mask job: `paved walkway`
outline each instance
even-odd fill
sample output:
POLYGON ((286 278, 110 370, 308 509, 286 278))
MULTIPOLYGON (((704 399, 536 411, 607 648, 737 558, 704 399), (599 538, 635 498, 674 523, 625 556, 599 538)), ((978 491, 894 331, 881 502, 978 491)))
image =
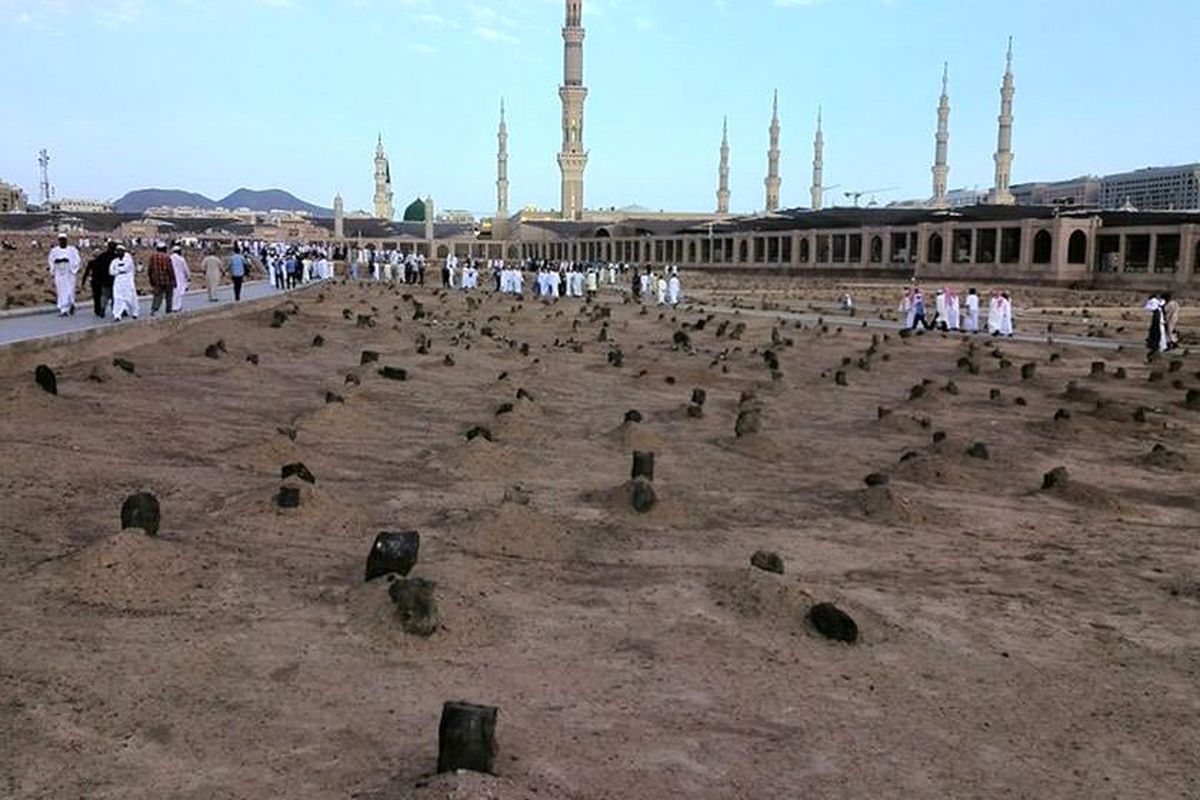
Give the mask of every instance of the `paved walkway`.
MULTIPOLYGON (((9 313, 0 318, 0 347, 14 343, 122 324, 113 322, 110 315, 104 319, 97 319, 93 314, 90 289, 86 295, 78 294, 76 314, 70 317, 60 317, 52 307, 45 311, 25 313, 9 313)), ((217 303, 209 303, 205 290, 190 292, 184 297, 183 313, 208 308, 228 305, 233 302, 233 288, 229 285, 220 287, 218 295, 220 299, 217 303)), ((266 281, 256 281, 243 285, 242 300, 247 301, 282 294, 266 281)), ((149 319, 151 296, 141 296, 140 301, 140 319, 149 319)))

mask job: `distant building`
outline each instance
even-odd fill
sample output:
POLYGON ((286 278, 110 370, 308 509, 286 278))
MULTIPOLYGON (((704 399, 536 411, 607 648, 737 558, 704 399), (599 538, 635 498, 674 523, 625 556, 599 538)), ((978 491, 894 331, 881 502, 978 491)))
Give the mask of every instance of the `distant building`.
POLYGON ((472 225, 476 222, 475 215, 469 211, 465 210, 446 209, 436 215, 436 221, 440 223, 448 223, 472 225))
POLYGON ((110 213, 114 210, 112 204, 104 201, 73 198, 61 198, 51 202, 52 209, 60 212, 73 213, 110 213))
POLYGON ((1102 180, 1095 176, 1082 176, 1074 179, 1054 182, 1025 183, 1011 186, 1011 190, 1017 205, 1048 205, 1060 207, 1097 207, 1101 204, 1102 180))
POLYGON ((1139 210, 1183 210, 1200 209, 1200 162, 1186 165, 1147 168, 1125 173, 1107 175, 1101 179, 1100 202, 1104 209, 1117 209, 1129 205, 1139 210))
POLYGON ((986 202, 988 197, 988 192, 985 190, 961 188, 955 190, 947 191, 945 199, 945 205, 949 208, 959 208, 981 204, 986 202))
POLYGON ((27 197, 24 191, 18 186, 0 181, 0 213, 22 213, 27 211, 28 203, 27 197))

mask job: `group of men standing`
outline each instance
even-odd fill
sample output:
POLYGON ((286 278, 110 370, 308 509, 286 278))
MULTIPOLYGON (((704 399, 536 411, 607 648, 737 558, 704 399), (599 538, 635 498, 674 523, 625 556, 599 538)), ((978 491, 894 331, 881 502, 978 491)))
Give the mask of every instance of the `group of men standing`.
MULTIPOLYGON (((981 332, 981 301, 976 289, 970 288, 965 298, 961 301, 955 289, 949 285, 936 291, 931 309, 920 286, 913 285, 906 289, 898 310, 905 314, 905 327, 911 329, 921 328, 970 333, 981 332)), ((992 335, 1013 336, 1012 303, 1008 293, 997 289, 989 302, 986 323, 987 332, 992 335)))

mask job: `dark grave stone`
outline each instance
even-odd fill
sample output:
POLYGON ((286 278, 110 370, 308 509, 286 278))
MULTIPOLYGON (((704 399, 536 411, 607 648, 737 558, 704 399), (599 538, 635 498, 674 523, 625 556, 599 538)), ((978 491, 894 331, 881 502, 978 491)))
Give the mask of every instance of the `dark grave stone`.
POLYGON ((446 702, 443 707, 439 728, 439 745, 437 765, 437 773, 445 773, 463 770, 487 774, 493 773, 497 751, 495 732, 498 709, 492 707, 460 702, 446 702))
POLYGON ((418 561, 420 542, 420 535, 416 530, 402 532, 382 532, 377 535, 369 553, 365 570, 365 582, 389 574, 393 574, 404 577, 409 574, 418 561))
POLYGON ((124 500, 121 510, 121 523, 122 529, 139 528, 151 536, 157 536, 160 527, 161 511, 159 502, 153 494, 146 492, 140 492, 129 496, 124 500))
POLYGON ((810 609, 808 617, 813 626, 822 636, 837 641, 853 644, 858 640, 858 626, 852 617, 832 603, 819 603, 810 609))

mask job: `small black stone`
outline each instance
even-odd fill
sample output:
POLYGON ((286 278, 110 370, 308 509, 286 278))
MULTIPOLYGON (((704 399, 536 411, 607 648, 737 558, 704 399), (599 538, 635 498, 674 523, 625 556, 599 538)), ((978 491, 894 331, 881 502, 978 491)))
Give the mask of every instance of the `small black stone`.
POLYGON ((338 403, 344 403, 345 401, 343 397, 331 391, 327 391, 325 394, 325 401, 327 404, 338 403))
POLYGON ((360 365, 364 365, 371 363, 378 362, 381 356, 379 352, 371 350, 366 350, 361 353, 360 365))
POLYGON ((781 556, 776 553, 771 551, 759 550, 754 553, 750 560, 752 566, 764 571, 782 575, 785 571, 784 561, 781 556))
POLYGON ((43 363, 35 368, 34 379, 38 386, 48 393, 54 395, 58 395, 57 386, 57 380, 56 375, 52 369, 43 363))
POLYGON ((1043 491, 1061 488, 1065 488, 1069 482, 1069 473, 1065 467, 1060 466, 1053 469, 1045 474, 1043 478, 1042 489, 1043 491))
POLYGON ((366 582, 387 574, 395 574, 403 577, 409 574, 418 561, 420 542, 420 535, 416 530, 402 532, 382 532, 378 534, 370 550, 366 564, 365 577, 366 582))
POLYGON ((246 357, 246 361, 251 364, 256 366, 259 365, 260 361, 258 354, 248 354, 246 357))
POLYGON ((425 637, 432 635, 440 625, 438 610, 435 595, 436 585, 434 581, 418 578, 400 578, 392 582, 388 589, 389 595, 395 605, 402 628, 409 634, 425 637))
POLYGON ((324 337, 318 334, 312 339, 311 346, 315 348, 323 347, 325 341, 324 337))
POLYGON ((388 366, 378 369, 378 374, 385 379, 396 381, 407 381, 408 377, 407 370, 403 368, 388 366))
POLYGON ((470 428, 465 434, 467 441, 472 441, 477 438, 481 437, 487 441, 493 441, 493 436, 491 432, 487 427, 477 425, 470 428))
POLYGON ((981 442, 973 442, 967 450, 967 456, 973 458, 983 460, 990 460, 990 455, 987 446, 981 442))
POLYGON ((811 608, 808 615, 809 620, 820 634, 830 639, 853 644, 858 640, 858 627, 855 621, 846 613, 831 603, 819 603, 811 608))
POLYGON ((281 479, 285 480, 293 476, 310 484, 316 484, 316 479, 312 472, 301 461, 285 465, 281 469, 281 479))
POLYGON ((631 478, 636 480, 642 476, 648 480, 653 481, 654 477, 654 471, 655 453, 647 451, 634 451, 633 456, 631 472, 631 478))
POLYGON ((646 513, 652 510, 657 501, 657 496, 650 481, 643 477, 639 477, 632 482, 631 501, 632 507, 639 513, 646 513))
POLYGON ((883 486, 887 485, 890 481, 890 476, 885 473, 876 472, 869 474, 864 478, 864 482, 868 487, 883 486))
POLYGON ((516 395, 517 400, 525 400, 531 402, 536 402, 534 396, 524 388, 518 388, 516 395))
POLYGON ((299 507, 301 500, 301 495, 299 487, 287 486, 282 486, 277 494, 276 501, 280 508, 295 508, 299 507))
POLYGON ((133 362, 127 359, 120 357, 114 357, 112 365, 128 373, 133 374, 135 371, 135 366, 133 362))
POLYGON ((498 709, 492 707, 460 702, 448 702, 444 704, 439 727, 439 744, 437 772, 444 773, 464 770, 488 774, 493 773, 496 754, 495 732, 498 709))
POLYGON ((141 492, 129 496, 124 500, 121 510, 121 523, 122 529, 139 528, 151 536, 157 536, 160 525, 161 514, 159 502, 153 494, 145 492, 141 492))
POLYGON ((500 416, 514 412, 514 404, 510 402, 504 402, 498 406, 495 412, 495 416, 500 416))
POLYGON ((206 346, 204 353, 204 357, 211 359, 219 359, 222 354, 221 350, 214 344, 206 346))
POLYGON ((632 410, 627 411, 624 417, 624 421, 630 423, 641 423, 643 420, 643 416, 639 411, 630 409, 632 410))

